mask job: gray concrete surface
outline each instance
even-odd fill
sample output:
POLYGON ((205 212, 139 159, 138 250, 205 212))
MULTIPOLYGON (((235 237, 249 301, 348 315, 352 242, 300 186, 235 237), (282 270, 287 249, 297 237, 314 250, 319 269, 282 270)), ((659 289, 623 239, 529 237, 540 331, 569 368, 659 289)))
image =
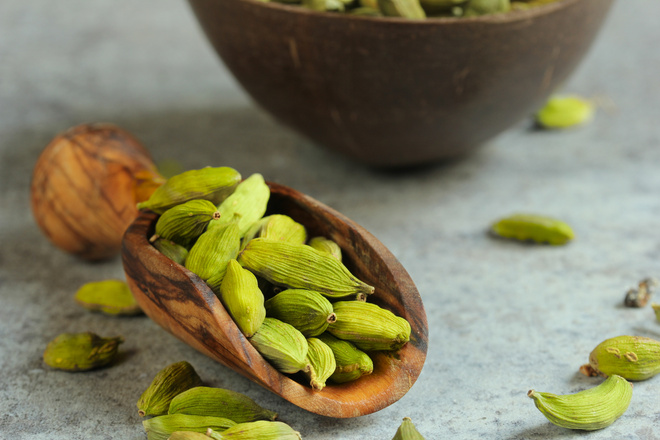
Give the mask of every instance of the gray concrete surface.
MULTIPOLYGON (((537 132, 524 120, 463 161, 406 173, 388 174, 366 169, 315 146, 275 122, 252 103, 212 53, 183 0, 0 1, 0 439, 145 439, 134 403, 156 372, 170 363, 188 359, 207 383, 243 392, 276 412, 308 439, 391 439, 402 417, 410 416, 427 439, 528 439, 585 438, 583 434, 559 428, 547 422, 525 395, 530 388, 564 394, 595 386, 599 381, 576 372, 597 342, 621 334, 637 334, 660 338, 660 327, 650 309, 633 310, 621 307, 624 292, 645 276, 660 276, 660 127, 660 49, 660 3, 646 0, 619 0, 599 40, 564 90, 604 101, 591 125, 565 132, 537 132), (423 297, 430 326, 429 356, 418 382, 399 402, 373 415, 336 421, 302 411, 184 345, 145 317, 119 319, 85 312, 72 301, 73 292, 85 282, 123 275, 119 258, 99 264, 87 264, 54 248, 39 231, 29 210, 29 180, 37 156, 54 134, 77 123, 110 120, 131 131, 147 145, 157 160, 175 159, 188 169, 222 163, 296 188, 345 213, 385 243, 409 271, 423 297), (72 375, 47 368, 40 357, 47 342, 61 332, 88 331, 126 337, 121 361, 111 368, 72 375), (491 239, 484 233, 492 220, 515 211, 538 212, 562 218, 574 226, 578 238, 567 247, 537 247, 491 239)), ((609 428, 588 435, 589 439, 660 439, 659 378, 636 384, 628 412, 609 428)))

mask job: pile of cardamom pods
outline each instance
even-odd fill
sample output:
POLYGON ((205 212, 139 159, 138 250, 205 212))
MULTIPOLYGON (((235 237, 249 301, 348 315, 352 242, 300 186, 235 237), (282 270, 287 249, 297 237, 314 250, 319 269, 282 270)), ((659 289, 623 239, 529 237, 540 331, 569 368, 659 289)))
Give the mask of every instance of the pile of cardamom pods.
POLYGON ((558 0, 260 0, 266 2, 270 1, 292 5, 298 5, 319 12, 335 12, 366 16, 395 17, 414 19, 422 19, 436 17, 468 17, 509 12, 517 10, 523 10, 553 2, 558 0))
POLYGON ((306 227, 283 213, 265 216, 270 195, 270 189, 261 174, 254 174, 244 180, 236 170, 228 167, 207 168, 190 170, 170 178, 146 201, 137 206, 141 209, 148 209, 160 214, 150 242, 165 255, 202 278, 218 297, 240 330, 262 356, 277 370, 285 374, 304 373, 314 391, 323 389, 328 381, 339 383, 355 380, 373 371, 373 363, 367 351, 397 351, 410 340, 411 327, 407 320, 365 300, 375 289, 353 275, 343 263, 341 250, 337 243, 325 237, 308 237, 306 227))

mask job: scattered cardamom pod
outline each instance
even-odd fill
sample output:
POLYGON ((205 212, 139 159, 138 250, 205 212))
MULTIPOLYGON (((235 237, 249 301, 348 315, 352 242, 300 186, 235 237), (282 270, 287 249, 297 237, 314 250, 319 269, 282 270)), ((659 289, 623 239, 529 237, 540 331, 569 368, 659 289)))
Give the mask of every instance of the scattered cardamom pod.
POLYGON ((154 191, 150 198, 144 202, 138 203, 138 209, 149 209, 160 214, 175 206, 194 199, 204 199, 218 205, 234 192, 241 179, 241 175, 235 170, 229 167, 206 167, 198 170, 190 170, 174 176, 166 180, 164 184, 154 191))
POLYGON ((76 293, 74 297, 75 301, 83 307, 92 311, 98 311, 110 315, 135 315, 142 314, 142 310, 136 301, 127 283, 121 280, 103 280, 105 281, 92 282, 84 284, 76 293))
POLYGON ((208 228, 214 228, 227 223, 235 222, 238 224, 239 234, 241 237, 245 235, 253 224, 259 220, 265 214, 270 194, 270 189, 261 174, 253 174, 238 185, 233 193, 224 200, 217 208, 220 213, 220 217, 217 222, 210 224, 208 228))
POLYGON ((255 349, 279 371, 283 373, 295 373, 299 371, 305 371, 309 369, 307 361, 308 344, 304 336, 292 326, 276 319, 266 317, 257 332, 249 339, 255 349))
POLYGON ((258 286, 258 282, 255 276, 249 271, 241 267, 236 260, 230 260, 227 266, 227 269, 219 290, 219 297, 230 315, 243 334, 248 338, 254 335, 261 325, 266 315, 266 310, 264 306, 264 297, 258 286))
POLYGON ((391 440, 424 440, 424 438, 418 431, 414 425, 409 417, 404 417, 402 422, 395 435, 391 440))
POLYGON ((194 387, 177 395, 171 402, 169 408, 169 414, 181 414, 222 417, 238 423, 251 422, 261 420, 274 421, 277 417, 277 413, 263 408, 250 398, 240 393, 222 388, 200 387, 194 387))
POLYGON ((594 105, 590 102, 578 96, 553 96, 547 102, 543 108, 539 110, 536 116, 536 121, 539 126, 548 129, 563 129, 586 123, 592 119, 594 111, 594 105))
POLYGON ((563 245, 570 241, 575 237, 574 233, 569 225, 559 220, 542 216, 530 214, 517 214, 501 219, 492 225, 491 232, 500 237, 525 241, 532 241, 540 243, 548 243, 551 245, 563 245))
POLYGON ((141 395, 137 403, 138 413, 141 417, 161 415, 167 414, 172 399, 179 394, 191 388, 201 386, 202 382, 192 365, 185 361, 181 361, 170 365, 158 372, 147 389, 141 395))
POLYGON ((209 428, 218 431, 223 431, 237 424, 229 419, 219 417, 178 414, 172 414, 170 415, 163 415, 144 420, 142 423, 147 435, 148 440, 167 440, 172 433, 179 431, 188 431, 202 433, 206 433, 209 428))
POLYGON ((617 375, 629 380, 636 381, 646 380, 660 373, 660 341, 640 336, 628 336, 624 335, 608 339, 596 346, 589 356, 589 365, 597 374, 608 376, 617 375))
POLYGON ((310 239, 308 244, 312 247, 322 252, 327 252, 339 261, 342 261, 342 256, 341 249, 337 243, 327 238, 321 236, 317 236, 310 239))
POLYGON ((167 440, 210 440, 206 433, 187 431, 176 431, 169 436, 167 440))
POLYGON ((352 342, 359 348, 366 351, 389 350, 398 350, 409 341, 411 330, 410 324, 404 318, 398 317, 388 310, 382 308, 375 304, 358 301, 341 301, 333 304, 333 309, 338 319, 327 327, 329 333, 338 338, 352 342))
POLYGON ((330 347, 334 355, 336 364, 335 372, 330 376, 329 380, 336 383, 343 383, 355 380, 364 375, 372 374, 373 370, 373 362, 368 355, 360 350, 351 342, 338 339, 326 332, 317 338, 330 347))
POLYGON ((213 283, 207 283, 212 287, 219 288, 218 280, 221 284, 229 261, 236 258, 238 254, 240 246, 240 237, 238 227, 236 223, 228 223, 215 228, 210 228, 200 236, 196 242, 190 250, 185 262, 185 267, 206 281, 215 276, 213 283))
POLYGON ((72 372, 85 371, 106 366, 112 363, 117 357, 119 344, 123 343, 124 339, 121 337, 104 338, 90 332, 73 334, 69 333, 61 334, 49 343, 46 348, 43 355, 44 362, 51 367, 72 372))
POLYGON ((317 336, 325 331, 329 324, 336 321, 336 315, 333 311, 333 306, 330 301, 318 292, 302 289, 287 289, 277 294, 265 302, 265 307, 267 316, 278 319, 291 325, 300 331, 304 336, 309 337, 317 336))
POLYGON ((164 255, 180 265, 184 265, 188 254, 188 249, 170 240, 167 240, 162 238, 158 238, 158 239, 152 242, 152 245, 164 255))
POLYGON ((653 291, 658 284, 658 280, 653 278, 646 278, 638 283, 638 287, 630 289, 627 292, 624 301, 624 306, 639 308, 645 307, 652 295, 653 291))
POLYGON ((257 422, 241 423, 229 428, 222 432, 217 432, 213 429, 207 430, 207 436, 216 440, 302 440, 300 433, 294 430, 288 425, 282 422, 256 421, 257 422))
POLYGON ((164 212, 159 218, 156 223, 155 230, 155 234, 150 240, 153 244, 159 237, 173 241, 184 246, 188 246, 202 234, 211 220, 220 218, 220 214, 215 205, 207 200, 192 200, 173 207, 164 212))
POLYGON ((595 430, 604 428, 610 425, 626 412, 632 397, 632 384, 620 376, 612 375, 596 387, 568 395, 558 395, 530 390, 527 395, 533 399, 536 406, 550 422, 561 427, 582 430, 595 430))
POLYGON ((304 289, 317 291, 327 297, 335 298, 360 297, 373 293, 374 288, 355 277, 343 264, 327 253, 320 252, 310 246, 306 245, 274 241, 261 238, 252 239, 238 257, 238 261, 244 267, 274 284, 283 287, 304 289))
POLYGON ((318 338, 307 338, 308 348, 307 360, 311 368, 306 374, 310 380, 310 386, 316 390, 322 390, 325 386, 328 379, 335 371, 337 367, 333 351, 330 347, 318 338))

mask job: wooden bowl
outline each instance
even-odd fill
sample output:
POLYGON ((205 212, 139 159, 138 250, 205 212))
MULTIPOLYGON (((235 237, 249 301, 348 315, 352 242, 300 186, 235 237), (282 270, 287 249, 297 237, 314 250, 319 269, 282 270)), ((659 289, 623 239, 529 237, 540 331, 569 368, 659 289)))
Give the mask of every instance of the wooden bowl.
POLYGON ((407 392, 419 376, 426 357, 428 330, 425 312, 419 293, 406 271, 391 253, 370 233, 344 216, 310 197, 284 186, 269 183, 271 190, 269 213, 285 213, 308 228, 309 236, 323 235, 336 241, 342 247, 344 262, 353 274, 376 288, 369 300, 409 320, 412 330, 410 342, 394 354, 379 352, 370 353, 374 362, 374 372, 356 381, 339 385, 330 384, 320 391, 313 391, 310 387, 276 371, 253 347, 237 327, 219 300, 202 279, 182 266, 171 261, 152 246, 148 241, 154 230, 157 214, 143 211, 125 233, 122 254, 126 277, 136 299, 146 314, 166 330, 201 352, 302 408, 321 415, 340 418, 354 417, 375 412, 397 401, 407 392))
POLYGON ((465 154, 535 111, 575 68, 586 53, 607 15, 613 0, 563 0, 529 10, 472 18, 437 18, 422 20, 354 16, 309 11, 301 7, 250 0, 188 0, 212 46, 238 81, 257 103, 279 120, 320 145, 369 165, 381 167, 397 167, 418 165, 465 154))

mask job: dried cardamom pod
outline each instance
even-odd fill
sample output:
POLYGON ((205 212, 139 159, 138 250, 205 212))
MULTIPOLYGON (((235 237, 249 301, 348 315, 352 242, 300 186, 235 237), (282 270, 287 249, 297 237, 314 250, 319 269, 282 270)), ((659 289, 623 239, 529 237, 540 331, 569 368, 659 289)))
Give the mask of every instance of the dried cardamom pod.
POLYGON ((112 363, 117 357, 119 344, 123 343, 124 339, 121 337, 104 338, 90 332, 73 334, 69 333, 61 334, 49 343, 44 352, 43 357, 45 363, 51 367, 72 372, 85 371, 106 366, 112 363))
POLYGON ((317 338, 331 348, 335 358, 336 366, 335 372, 330 376, 329 380, 338 383, 342 383, 355 380, 364 375, 372 374, 373 370, 373 362, 369 356, 360 350, 353 344, 347 341, 338 339, 326 332, 317 338))
POLYGON ((259 420, 267 420, 271 421, 277 419, 277 413, 263 408, 253 400, 243 394, 222 388, 196 387, 178 394, 171 402, 169 408, 169 414, 182 414, 220 417, 229 419, 237 423, 253 422, 259 420))
POLYGON ((306 374, 310 380, 311 387, 316 390, 322 390, 325 386, 328 379, 335 371, 337 367, 333 351, 330 347, 318 338, 307 338, 308 348, 307 360, 311 368, 306 374))
POLYGON ((492 225, 491 232, 500 237, 525 241, 532 241, 540 243, 548 243, 552 245, 563 245, 570 241, 575 237, 574 233, 569 225, 559 220, 543 216, 531 214, 517 214, 501 219, 492 225))
POLYGON ((628 290, 624 299, 624 305, 628 307, 634 307, 638 308, 645 307, 651 297, 654 290, 659 284, 658 280, 654 278, 646 278, 639 282, 637 288, 630 289, 628 290))
POLYGON ((206 433, 187 431, 176 431, 171 434, 168 438, 168 440, 208 440, 209 438, 206 433))
POLYGON ((586 123, 593 118, 594 110, 594 105, 590 102, 578 96, 554 96, 549 99, 545 105, 536 115, 536 121, 539 126, 548 129, 563 129, 586 123))
POLYGON ((241 179, 240 173, 229 167, 207 167, 199 170, 190 170, 167 179, 165 183, 153 192, 150 198, 144 202, 138 203, 138 209, 149 209, 161 215, 169 209, 190 200, 203 199, 218 205, 234 192, 241 179))
POLYGON ((142 310, 136 301, 127 283, 121 280, 103 280, 105 281, 92 282, 84 284, 76 293, 74 297, 75 301, 83 307, 89 310, 101 312, 110 315, 135 315, 142 314, 142 310))
POLYGON ((300 433, 294 430, 288 425, 282 422, 256 421, 257 422, 241 423, 236 425, 222 432, 217 432, 213 429, 207 430, 207 436, 216 440, 302 440, 300 433))
MULTIPOLYGON (((236 223, 228 223, 215 228, 210 228, 200 236, 196 242, 190 250, 184 266, 207 282, 213 276, 219 277, 220 283, 224 275, 228 262, 237 257, 240 245, 240 237, 238 227, 236 223)), ((213 283, 208 283, 209 285, 219 287, 219 284, 213 283)))
POLYGON ((337 243, 332 240, 326 238, 321 236, 317 236, 310 239, 308 243, 310 246, 322 252, 327 252, 339 261, 342 261, 342 256, 341 249, 337 243))
POLYGON ((324 296, 317 292, 303 289, 287 289, 277 294, 265 302, 266 314, 270 317, 276 318, 293 326, 301 332, 304 336, 309 337, 317 336, 325 331, 329 324, 336 321, 336 316, 333 310, 333 305, 324 296))
POLYGON ((243 238, 242 247, 243 249, 251 239, 259 237, 265 238, 273 240, 300 244, 304 244, 307 238, 306 228, 303 225, 295 221, 290 216, 279 214, 274 214, 263 218, 252 225, 250 229, 243 238))
POLYGON ((266 317, 258 330, 249 340, 259 353, 274 366, 274 368, 283 373, 295 373, 299 371, 305 371, 309 369, 307 361, 308 344, 304 336, 292 326, 276 319, 266 317))
POLYGON ((628 380, 639 381, 648 379, 660 373, 660 341, 640 336, 628 336, 624 335, 608 339, 596 346, 589 356, 589 365, 596 373, 607 376, 618 375, 628 380))
POLYGON ((260 219, 265 214, 270 194, 270 189, 261 174, 253 174, 238 185, 233 193, 218 206, 220 217, 217 222, 209 224, 209 229, 217 227, 227 223, 234 222, 238 223, 239 234, 241 237, 245 235, 253 224, 260 219))
POLYGON ((501 13, 507 12, 511 10, 510 0, 470 0, 464 10, 464 16, 468 17, 473 16, 501 13))
POLYGON ((632 384, 620 376, 614 375, 607 378, 603 383, 593 388, 569 395, 558 395, 530 390, 527 395, 533 399, 536 406, 550 422, 560 427, 583 430, 595 430, 604 428, 610 425, 626 412, 632 397, 632 384))
POLYGON ((229 419, 218 417, 177 414, 159 416, 142 421, 148 440, 168 440, 171 434, 178 431, 188 431, 202 433, 206 433, 209 428, 218 431, 223 431, 237 424, 229 419))
POLYGON ((395 435, 391 440, 425 440, 423 436, 419 433, 409 417, 404 417, 402 422, 395 435))
POLYGON ((156 223, 155 230, 155 234, 150 240, 153 244, 159 237, 173 241, 184 246, 188 246, 202 234, 211 220, 220 218, 220 214, 215 205, 207 200, 192 200, 170 208, 159 217, 156 223))
POLYGON ((201 386, 202 382, 192 365, 185 361, 181 361, 170 365, 161 370, 154 378, 149 386, 141 395, 137 403, 138 413, 141 417, 167 414, 172 399, 179 394, 191 388, 201 386))
POLYGON ((356 301, 341 301, 333 304, 334 311, 337 316, 337 320, 329 325, 327 330, 335 337, 352 342, 359 348, 366 351, 389 350, 398 350, 409 341, 411 330, 410 324, 404 318, 398 317, 388 310, 371 303, 356 301))
POLYGON ((405 18, 410 19, 425 19, 426 15, 419 2, 419 0, 378 0, 378 5, 379 9, 383 14, 384 16, 405 18))
POLYGON ((188 249, 170 240, 167 240, 162 238, 158 238, 158 239, 152 242, 153 246, 157 249, 164 255, 180 265, 184 265, 186 259, 188 255, 188 249))
POLYGON ((252 239, 238 257, 238 261, 244 267, 274 284, 283 287, 304 289, 317 291, 327 297, 336 298, 363 297, 374 292, 374 287, 363 282, 356 277, 341 263, 327 253, 320 252, 310 246, 269 240, 261 238, 252 239))
POLYGON ((249 338, 259 329, 266 315, 266 310, 264 306, 264 296, 259 288, 256 277, 249 271, 241 267, 236 260, 230 260, 227 266, 227 269, 219 290, 219 297, 230 315, 236 324, 245 336, 249 338))

